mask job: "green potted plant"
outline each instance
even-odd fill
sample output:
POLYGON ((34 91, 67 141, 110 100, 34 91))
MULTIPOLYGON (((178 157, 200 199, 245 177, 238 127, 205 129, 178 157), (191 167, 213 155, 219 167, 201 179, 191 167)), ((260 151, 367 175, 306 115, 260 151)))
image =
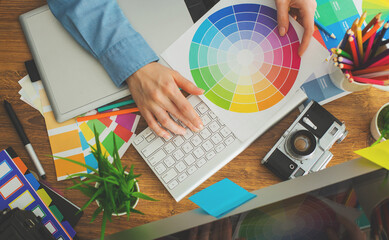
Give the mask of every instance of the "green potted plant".
POLYGON ((73 174, 68 177, 73 181, 74 185, 68 188, 80 190, 83 194, 89 197, 89 199, 80 210, 81 211, 88 207, 93 201, 96 201, 98 206, 92 216, 91 222, 93 222, 102 211, 103 215, 101 229, 101 239, 104 239, 105 229, 107 220, 112 221, 111 216, 116 214, 116 216, 126 214, 128 220, 131 213, 144 214, 140 211, 135 209, 134 208, 140 198, 146 200, 157 201, 156 200, 140 192, 139 189, 136 178, 140 177, 140 175, 135 175, 133 171, 134 167, 133 164, 127 173, 126 170, 127 167, 123 167, 118 153, 115 137, 113 137, 113 144, 114 148, 113 153, 113 163, 109 161, 107 156, 102 153, 101 144, 99 141, 99 135, 94 127, 94 129, 96 144, 96 148, 92 147, 92 152, 98 163, 98 170, 87 165, 71 159, 59 157, 58 158, 80 165, 90 170, 93 173, 81 173, 73 174), (82 180, 78 179, 80 178, 85 178, 82 180), (78 180, 74 179, 76 176, 78 180))
POLYGON ((370 128, 372 136, 376 139, 376 142, 372 145, 374 145, 382 141, 388 140, 389 138, 389 103, 386 103, 380 108, 374 117, 371 122, 370 128))

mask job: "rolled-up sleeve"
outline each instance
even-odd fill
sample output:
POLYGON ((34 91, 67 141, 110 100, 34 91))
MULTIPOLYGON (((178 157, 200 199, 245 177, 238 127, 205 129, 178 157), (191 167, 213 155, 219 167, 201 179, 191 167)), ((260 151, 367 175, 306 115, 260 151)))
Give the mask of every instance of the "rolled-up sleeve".
POLYGON ((48 0, 48 4, 52 12, 65 28, 81 46, 92 54, 103 66, 115 84, 119 87, 124 83, 126 79, 139 69, 150 62, 157 61, 158 57, 139 33, 135 31, 123 13, 115 0, 48 0))

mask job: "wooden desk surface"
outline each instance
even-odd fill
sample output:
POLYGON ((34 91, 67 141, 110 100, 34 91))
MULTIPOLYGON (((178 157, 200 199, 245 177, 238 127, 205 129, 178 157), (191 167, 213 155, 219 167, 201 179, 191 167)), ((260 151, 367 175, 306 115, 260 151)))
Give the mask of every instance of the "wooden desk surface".
MULTIPOLYGON (((53 187, 59 190, 69 199, 79 206, 83 205, 87 198, 77 191, 65 189, 71 185, 70 181, 57 182, 52 158, 48 156, 51 152, 44 121, 40 113, 21 101, 18 93, 20 87, 17 81, 27 74, 23 62, 32 58, 18 20, 19 15, 47 3, 41 0, 13 0, 11 1, 0 1, 0 100, 6 99, 11 102, 21 121, 47 173, 47 182, 53 187)), ((353 151, 370 145, 373 141, 369 132, 370 122, 376 112, 384 103, 389 102, 389 93, 371 88, 364 91, 354 93, 325 105, 326 109, 346 124, 349 133, 347 137, 342 143, 334 145, 330 151, 335 155, 328 166, 332 166, 357 157, 353 151)), ((260 161, 299 114, 295 110, 263 135, 241 154, 197 188, 192 194, 197 192, 224 178, 228 178, 249 191, 255 190, 280 182, 268 169, 260 165, 260 161)), ((114 217, 112 223, 107 224, 107 234, 113 233, 171 216, 197 208, 187 197, 178 203, 173 199, 138 154, 132 146, 123 157, 123 163, 127 165, 134 164, 136 173, 142 174, 139 180, 142 192, 160 200, 159 202, 140 201, 138 207, 145 215, 133 215, 128 222, 125 217, 114 217)), ((2 105, 0 108, 0 150, 11 145, 31 170, 35 169, 28 156, 2 105)), ((88 208, 76 228, 77 233, 81 239, 98 238, 100 233, 101 216, 93 223, 89 223, 94 207, 88 208)), ((146 127, 145 120, 141 119, 137 133, 146 127)))

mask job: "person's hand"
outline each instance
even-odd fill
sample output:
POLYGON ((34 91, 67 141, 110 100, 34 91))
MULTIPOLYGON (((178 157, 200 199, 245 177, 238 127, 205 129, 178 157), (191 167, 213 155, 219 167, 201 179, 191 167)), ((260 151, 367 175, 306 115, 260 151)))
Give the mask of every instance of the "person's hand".
POLYGON ((203 127, 202 121, 191 105, 178 88, 180 88, 190 94, 195 95, 201 95, 204 91, 182 76, 179 73, 156 62, 152 62, 142 67, 128 78, 127 82, 134 100, 142 115, 145 119, 149 127, 160 137, 169 138, 170 135, 167 129, 176 134, 185 134, 185 129, 171 119, 168 113, 175 117, 192 130, 196 132, 200 131, 203 127))
POLYGON ((304 28, 304 32, 301 44, 298 51, 299 55, 302 56, 308 46, 314 31, 314 16, 317 4, 315 0, 275 0, 276 2, 279 33, 282 37, 287 33, 289 24, 289 16, 288 18, 289 9, 290 7, 290 12, 291 16, 299 22, 304 28))

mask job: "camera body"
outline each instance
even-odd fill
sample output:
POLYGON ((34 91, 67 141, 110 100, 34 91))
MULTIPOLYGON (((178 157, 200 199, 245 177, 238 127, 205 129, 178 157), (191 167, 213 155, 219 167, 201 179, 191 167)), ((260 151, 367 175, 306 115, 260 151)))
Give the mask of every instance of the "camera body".
POLYGON ((275 145, 264 158, 261 163, 265 165, 279 177, 284 180, 290 179, 323 169, 331 159, 333 155, 329 150, 335 142, 340 143, 347 135, 345 124, 341 122, 315 101, 311 101, 304 109, 298 117, 285 132, 275 145))

